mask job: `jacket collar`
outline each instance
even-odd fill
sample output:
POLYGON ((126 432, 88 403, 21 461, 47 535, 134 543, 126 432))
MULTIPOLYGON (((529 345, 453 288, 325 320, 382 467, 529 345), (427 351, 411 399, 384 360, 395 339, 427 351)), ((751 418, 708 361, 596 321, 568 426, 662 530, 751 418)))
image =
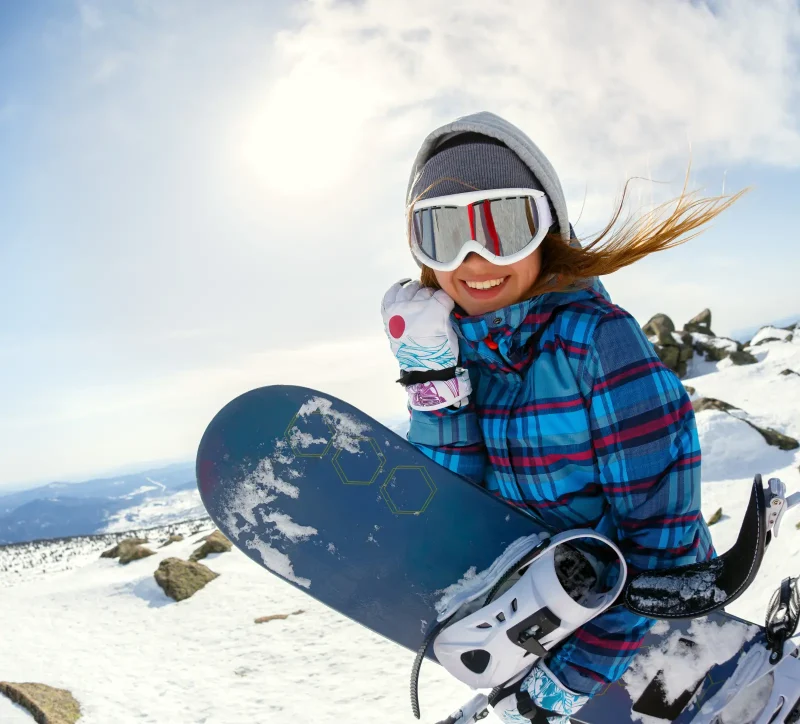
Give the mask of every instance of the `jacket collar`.
POLYGON ((509 353, 523 348, 541 326, 548 323, 559 307, 578 301, 590 299, 600 295, 608 299, 608 295, 599 279, 594 279, 591 286, 562 292, 549 292, 486 314, 472 316, 468 316, 457 306, 453 312, 454 326, 457 335, 471 346, 475 346, 488 337, 509 353))

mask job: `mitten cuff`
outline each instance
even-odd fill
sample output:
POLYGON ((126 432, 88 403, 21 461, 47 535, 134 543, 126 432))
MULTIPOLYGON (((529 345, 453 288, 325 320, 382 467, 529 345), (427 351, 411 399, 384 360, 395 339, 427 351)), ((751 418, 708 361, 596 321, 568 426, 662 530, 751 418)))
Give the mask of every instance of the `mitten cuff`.
POLYGON ((412 409, 423 411, 432 411, 451 406, 460 406, 466 403, 468 397, 472 390, 468 372, 461 368, 452 379, 440 381, 432 381, 410 385, 406 388, 409 396, 409 404, 412 409))
POLYGON ((590 697, 573 691, 564 686, 543 662, 538 662, 523 682, 521 688, 528 691, 532 701, 539 707, 553 713, 569 716, 574 714, 587 703, 590 697))

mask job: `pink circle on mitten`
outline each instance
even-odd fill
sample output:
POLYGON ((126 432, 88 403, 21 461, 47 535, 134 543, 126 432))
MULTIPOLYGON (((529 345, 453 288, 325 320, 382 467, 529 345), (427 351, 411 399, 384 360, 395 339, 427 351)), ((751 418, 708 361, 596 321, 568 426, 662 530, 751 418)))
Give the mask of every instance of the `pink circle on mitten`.
POLYGON ((388 324, 390 333, 394 339, 400 338, 403 334, 406 326, 405 321, 402 316, 396 315, 391 317, 388 324))

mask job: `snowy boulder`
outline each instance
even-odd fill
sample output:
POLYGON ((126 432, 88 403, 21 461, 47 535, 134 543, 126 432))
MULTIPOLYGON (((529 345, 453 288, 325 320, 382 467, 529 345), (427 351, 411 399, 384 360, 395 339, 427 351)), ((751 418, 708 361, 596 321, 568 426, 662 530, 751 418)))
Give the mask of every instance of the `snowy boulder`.
POLYGON ((128 538, 121 540, 118 544, 102 553, 100 558, 117 558, 124 555, 127 556, 131 550, 149 541, 145 538, 128 538))
POLYGON ((674 323, 666 314, 657 314, 648 321, 642 328, 653 345, 656 352, 663 364, 681 377, 685 376, 687 369, 687 361, 693 356, 692 339, 687 333, 676 333, 674 323))
POLYGON ((159 547, 162 548, 167 546, 175 542, 180 542, 184 540, 184 536, 180 534, 172 534, 166 542, 159 547))
POLYGON ((722 401, 711 398, 701 398, 693 401, 702 455, 701 475, 704 483, 718 480, 723 481, 749 477, 756 473, 779 469, 786 465, 785 451, 794 449, 799 444, 794 439, 768 428, 763 428, 750 421, 746 412, 722 401))
POLYGON ((186 561, 173 557, 163 559, 154 574, 155 580, 167 596, 178 602, 189 598, 219 575, 200 563, 186 561))
POLYGON ((679 372, 680 356, 680 351, 678 347, 672 346, 663 346, 659 344, 654 344, 655 350, 659 358, 664 365, 681 376, 679 372))
POLYGON ((706 397, 701 397, 693 402, 693 407, 696 414, 708 410, 716 410, 724 412, 728 412, 740 409, 728 403, 714 398, 706 397))
POLYGON ((143 546, 136 546, 126 549, 119 557, 119 564, 126 565, 136 560, 139 560, 154 555, 155 552, 143 546))
POLYGON ((793 330, 770 326, 766 326, 761 328, 751 340, 749 346, 754 347, 768 342, 783 341, 792 341, 793 335, 793 330))
POLYGON ((723 401, 712 398, 701 398, 693 401, 693 407, 696 414, 709 410, 724 412, 730 415, 734 411, 741 413, 732 416, 748 425, 754 430, 759 433, 768 444, 786 452, 800 447, 800 442, 771 428, 763 428, 746 419, 746 414, 738 408, 723 401))
POLYGON ((16 683, 0 681, 0 692, 16 704, 27 710, 38 724, 73 724, 79 720, 81 716, 80 705, 68 690, 54 688, 40 683, 16 683))
POLYGON ((666 314, 657 314, 652 317, 642 328, 645 333, 648 337, 657 337, 659 343, 669 345, 673 343, 672 333, 676 330, 675 326, 671 319, 666 314))
POLYGON ((692 331, 691 335, 694 351, 704 356, 707 361, 720 361, 730 356, 741 349, 741 345, 737 341, 730 339, 692 331))
POLYGON ((190 556, 190 560, 196 562, 206 557, 212 553, 221 553, 230 551, 232 547, 231 542, 218 530, 205 537, 203 545, 194 551, 190 556))
POLYGON ((734 365, 747 365, 756 363, 759 361, 752 354, 744 350, 739 350, 730 353, 728 357, 734 365))
POLYGON ((800 442, 793 438, 777 431, 771 428, 762 428, 746 420, 743 421, 749 425, 761 434, 767 443, 784 451, 789 451, 794 450, 800 447, 800 442))
POLYGON ((780 374, 783 376, 788 376, 793 375, 800 376, 800 373, 796 372, 795 370, 789 369, 788 368, 783 370, 780 374))
POLYGON ((713 337, 715 336, 710 327, 711 323, 711 313, 710 309, 706 308, 684 325, 684 330, 691 333, 694 332, 713 337))

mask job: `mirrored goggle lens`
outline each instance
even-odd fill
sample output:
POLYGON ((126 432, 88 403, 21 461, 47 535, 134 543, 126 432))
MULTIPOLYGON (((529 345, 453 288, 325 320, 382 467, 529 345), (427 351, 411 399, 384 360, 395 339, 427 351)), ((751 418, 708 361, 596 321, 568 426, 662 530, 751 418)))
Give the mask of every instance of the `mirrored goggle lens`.
POLYGON ((443 263, 450 263, 457 257, 463 245, 470 240, 476 241, 491 253, 499 257, 511 256, 523 250, 535 237, 539 228, 539 215, 535 199, 529 196, 480 201, 466 206, 443 206, 414 210, 412 218, 412 239, 419 249, 432 260, 443 263))

